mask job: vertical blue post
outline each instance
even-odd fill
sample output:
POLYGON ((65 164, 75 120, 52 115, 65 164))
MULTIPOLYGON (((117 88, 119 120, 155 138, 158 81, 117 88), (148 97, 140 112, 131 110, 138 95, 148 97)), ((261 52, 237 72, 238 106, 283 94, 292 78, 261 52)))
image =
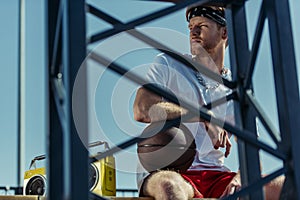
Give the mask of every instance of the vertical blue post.
POLYGON ((81 86, 80 100, 78 101, 78 95, 73 98, 73 88, 77 73, 86 56, 85 31, 85 5, 84 0, 70 1, 72 0, 49 0, 46 5, 47 7, 47 21, 48 27, 47 32, 48 46, 47 59, 49 76, 47 81, 49 90, 48 96, 49 102, 49 121, 47 153, 48 161, 47 160, 48 194, 48 199, 53 200, 83 200, 88 199, 89 192, 88 187, 88 152, 86 148, 88 135, 87 114, 87 96, 86 71, 82 70, 84 74, 81 86), (75 127, 72 105, 74 98, 76 99, 78 111, 80 114, 80 125, 75 127), (85 137, 80 138, 78 132, 82 132, 85 137))
POLYGON ((48 196, 47 198, 51 200, 58 200, 63 199, 64 184, 63 167, 63 135, 64 135, 62 122, 59 116, 59 109, 61 109, 59 104, 56 104, 55 97, 54 89, 52 86, 52 79, 55 78, 52 70, 56 65, 61 63, 61 57, 54 54, 61 54, 61 41, 57 40, 61 36, 61 32, 58 30, 61 26, 61 19, 59 18, 60 0, 49 0, 45 3, 46 9, 46 22, 47 26, 46 33, 47 42, 46 49, 46 61, 48 69, 48 75, 46 79, 46 82, 48 86, 48 103, 45 105, 49 105, 48 110, 49 115, 47 121, 48 121, 47 136, 47 166, 48 196), (56 39, 58 42, 58 51, 56 52, 54 51, 55 47, 55 43, 56 39), (56 60, 53 64, 53 58, 56 57, 56 60))
POLYGON ((86 76, 82 83, 82 88, 81 95, 74 96, 73 98, 81 98, 76 100, 77 104, 79 101, 81 105, 76 105, 76 109, 79 109, 80 117, 81 120, 75 126, 74 117, 72 109, 72 104, 73 87, 75 82, 76 76, 86 56, 86 36, 85 13, 85 0, 63 0, 64 4, 63 8, 62 41, 62 55, 63 77, 66 97, 65 101, 66 125, 66 129, 64 133, 64 140, 63 144, 64 150, 64 168, 65 172, 64 174, 65 178, 64 199, 73 200, 83 200, 88 199, 89 190, 88 187, 88 150, 86 149, 88 141, 87 136, 88 132, 87 115, 87 103, 86 101, 87 97, 86 76), (79 137, 79 133, 83 137, 79 137))
MULTIPOLYGON (((232 3, 227 11, 227 15, 229 35, 229 44, 231 64, 233 75, 234 80, 238 81, 238 87, 237 89, 239 98, 239 102, 235 104, 235 113, 236 125, 242 129, 250 130, 256 137, 257 135, 255 116, 255 112, 247 102, 245 97, 246 93, 246 89, 243 83, 247 75, 247 69, 250 52, 249 52, 247 31, 246 22, 245 7, 244 3, 239 3, 232 3)), ((260 164, 259 157, 259 149, 252 146, 243 141, 239 140, 238 141, 239 159, 241 176, 243 187, 253 183, 261 178, 260 164)), ((263 198, 263 194, 262 189, 254 191, 248 195, 247 199, 252 199, 254 200, 263 198)))
POLYGON ((290 16, 289 5, 289 0, 265 0, 267 17, 269 21, 270 35, 272 55, 274 76, 276 92, 278 115, 281 137, 281 142, 279 146, 279 149, 288 155, 288 160, 284 163, 288 170, 285 183, 284 192, 282 192, 282 199, 300 199, 299 190, 300 192, 300 164, 299 153, 300 136, 299 132, 300 128, 300 106, 298 82, 294 48, 290 16))

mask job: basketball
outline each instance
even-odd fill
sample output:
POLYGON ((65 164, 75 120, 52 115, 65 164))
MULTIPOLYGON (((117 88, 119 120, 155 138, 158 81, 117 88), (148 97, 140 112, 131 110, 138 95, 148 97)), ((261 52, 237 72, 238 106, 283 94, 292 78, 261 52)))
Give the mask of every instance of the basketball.
MULTIPOLYGON (((187 127, 182 124, 177 127, 173 127, 164 131, 158 131, 158 133, 138 143, 138 147, 137 149, 139 160, 142 165, 148 172, 152 172, 159 169, 162 170, 172 170, 180 172, 186 171, 191 165, 194 159, 196 151, 196 145, 192 134, 187 127)), ((160 125, 157 123, 153 123, 145 128, 141 136, 145 138, 145 136, 148 132, 149 135, 149 130, 157 128, 160 125)))

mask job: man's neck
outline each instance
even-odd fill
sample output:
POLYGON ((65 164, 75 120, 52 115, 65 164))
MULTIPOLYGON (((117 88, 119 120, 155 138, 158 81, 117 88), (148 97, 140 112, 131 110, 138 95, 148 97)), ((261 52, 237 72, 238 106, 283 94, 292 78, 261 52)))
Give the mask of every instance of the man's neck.
POLYGON ((219 71, 220 75, 224 67, 225 50, 225 48, 219 48, 219 49, 213 52, 209 52, 210 55, 218 69, 218 73, 219 71))

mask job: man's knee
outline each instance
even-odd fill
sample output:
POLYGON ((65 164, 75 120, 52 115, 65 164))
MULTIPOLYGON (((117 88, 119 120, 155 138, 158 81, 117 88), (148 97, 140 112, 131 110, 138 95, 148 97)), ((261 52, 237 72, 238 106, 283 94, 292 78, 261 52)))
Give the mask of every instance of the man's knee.
POLYGON ((156 197, 156 199, 188 199, 193 197, 193 189, 191 185, 184 180, 180 174, 173 171, 158 171, 160 172, 156 172, 149 177, 144 187, 144 193, 149 196, 156 197))
POLYGON ((146 193, 150 193, 157 192, 159 188, 160 189, 164 189, 164 191, 169 191, 177 185, 175 184, 183 184, 182 182, 184 181, 180 174, 177 173, 173 171, 160 171, 152 174, 148 179, 145 186, 146 192, 146 193))

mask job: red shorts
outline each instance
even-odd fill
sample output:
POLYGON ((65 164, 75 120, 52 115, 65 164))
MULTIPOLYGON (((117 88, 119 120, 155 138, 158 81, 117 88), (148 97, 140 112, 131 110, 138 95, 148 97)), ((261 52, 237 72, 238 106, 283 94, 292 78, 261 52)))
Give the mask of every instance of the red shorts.
POLYGON ((236 174, 235 172, 231 172, 213 171, 207 170, 205 171, 189 171, 182 173, 181 172, 182 177, 192 185, 194 189, 194 198, 218 198, 222 195, 225 190, 225 189, 230 182, 236 174))

